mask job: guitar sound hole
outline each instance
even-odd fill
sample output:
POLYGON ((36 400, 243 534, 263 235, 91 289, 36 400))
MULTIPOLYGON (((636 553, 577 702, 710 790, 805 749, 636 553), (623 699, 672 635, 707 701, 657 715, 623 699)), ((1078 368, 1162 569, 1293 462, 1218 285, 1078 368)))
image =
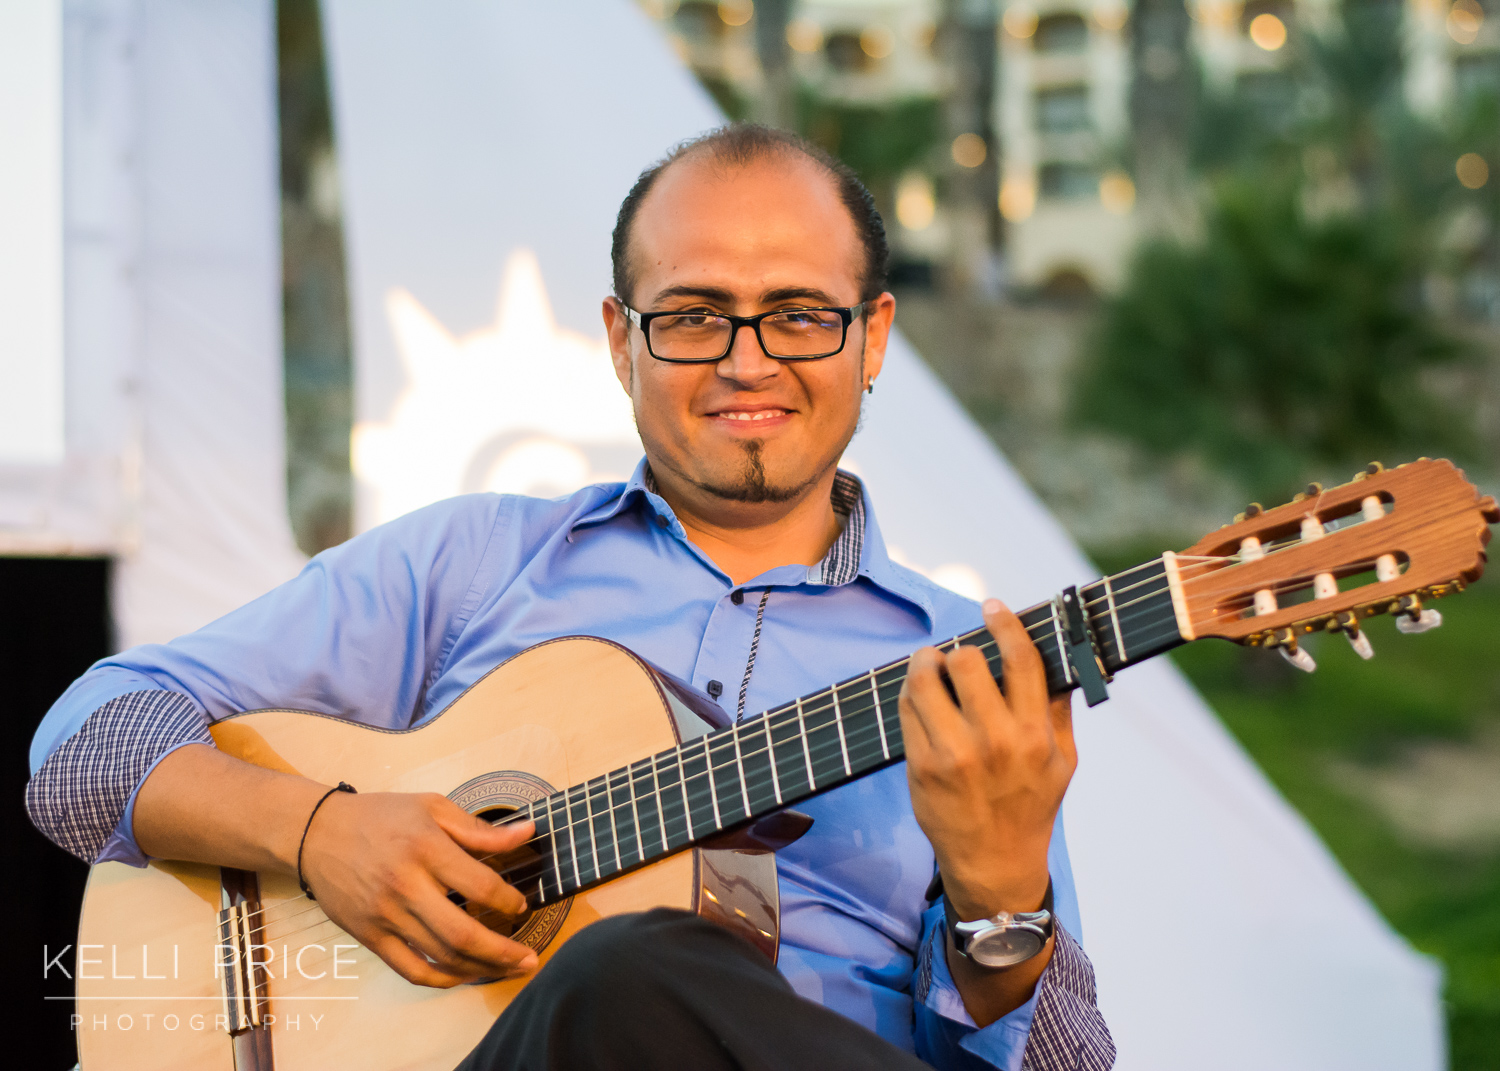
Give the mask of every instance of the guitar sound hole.
MULTIPOLYGON (((525 887, 526 878, 537 873, 542 857, 530 847, 523 847, 498 858, 483 861, 526 895, 530 890, 525 887)), ((504 936, 511 936, 524 927, 532 913, 530 906, 523 914, 514 917, 504 916, 482 905, 469 903, 460 893, 450 891, 449 898, 489 928, 504 936)), ((514 813, 518 808, 507 806, 498 806, 476 812, 476 816, 493 824, 514 813)))

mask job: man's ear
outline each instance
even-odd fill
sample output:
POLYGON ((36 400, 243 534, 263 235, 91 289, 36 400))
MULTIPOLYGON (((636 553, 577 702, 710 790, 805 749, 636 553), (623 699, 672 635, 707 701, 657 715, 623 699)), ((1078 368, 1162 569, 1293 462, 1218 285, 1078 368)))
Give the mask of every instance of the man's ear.
POLYGON ((865 315, 865 341, 863 357, 863 369, 866 382, 873 380, 880 374, 894 317, 896 300, 890 292, 884 292, 867 303, 868 309, 865 315))
POLYGON ((627 395, 632 395, 632 361, 629 344, 630 322, 624 311, 623 304, 616 298, 611 296, 605 298, 602 304, 602 311, 612 362, 618 381, 627 395))

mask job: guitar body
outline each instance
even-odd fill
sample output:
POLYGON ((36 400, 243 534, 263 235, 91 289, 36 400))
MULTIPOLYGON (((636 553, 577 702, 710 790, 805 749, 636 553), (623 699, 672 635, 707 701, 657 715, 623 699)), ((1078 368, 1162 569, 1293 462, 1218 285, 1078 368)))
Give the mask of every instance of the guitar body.
MULTIPOLYGON (((439 990, 408 984, 301 897, 295 878, 173 862, 155 862, 143 869, 110 862, 92 868, 79 930, 76 1026, 82 1071, 260 1071, 360 1066, 375 1071, 452 1071, 528 980, 524 978, 439 990), (240 898, 262 994, 256 1024, 233 1035, 233 993, 226 997, 233 948, 221 936, 221 911, 240 898)), ((490 672, 436 718, 409 731, 377 730, 334 717, 282 710, 249 713, 218 722, 212 731, 219 749, 255 764, 332 784, 346 780, 361 791, 438 792, 476 814, 514 808, 670 747, 703 731, 668 680, 624 648, 602 640, 575 636, 534 646, 490 672)), ((743 848, 686 850, 534 911, 518 923, 512 937, 537 949, 542 965, 572 934, 602 917, 664 906, 694 911, 741 933, 774 959, 779 928, 774 853, 743 848)))

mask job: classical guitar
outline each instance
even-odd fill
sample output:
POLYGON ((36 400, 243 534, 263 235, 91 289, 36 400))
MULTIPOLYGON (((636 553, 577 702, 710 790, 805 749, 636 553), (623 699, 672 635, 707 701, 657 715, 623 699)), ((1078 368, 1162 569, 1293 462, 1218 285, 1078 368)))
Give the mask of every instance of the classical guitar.
MULTIPOLYGON (((779 934, 775 851, 806 828, 789 806, 903 759, 897 704, 907 662, 887 664, 742 722, 715 729, 698 716, 712 704, 614 643, 592 637, 568 637, 535 646, 497 667, 438 716, 409 732, 380 731, 330 717, 288 710, 252 711, 213 725, 218 747, 249 762, 370 791, 436 791, 497 822, 518 814, 537 823, 530 846, 493 864, 528 897, 530 912, 506 930, 547 958, 575 932, 602 916, 666 905, 691 910, 737 931, 774 958, 779 934), (603 705, 613 712, 606 727, 596 717, 603 705)), ((75 953, 77 1035, 83 1071, 184 1068, 196 1071, 285 1071, 349 1066, 351 1050, 370 1071, 452 1068, 475 1045, 526 979, 499 980, 440 991, 408 984, 344 933, 287 877, 160 860, 143 869, 107 862, 91 870, 75 953)), ((1328 489, 1315 485, 1283 507, 1251 510, 1192 546, 1063 594, 1020 615, 1043 656, 1052 690, 1081 689, 1091 706, 1103 699, 1112 674, 1189 641, 1216 637, 1279 651, 1306 669, 1311 659, 1298 641, 1314 631, 1341 632, 1368 657, 1361 621, 1390 612, 1406 632, 1437 623, 1429 602, 1479 578, 1497 509, 1447 460, 1423 460, 1387 471, 1374 464, 1348 484, 1328 489)), ((948 642, 978 646, 1001 671, 994 643, 982 629, 948 642)))

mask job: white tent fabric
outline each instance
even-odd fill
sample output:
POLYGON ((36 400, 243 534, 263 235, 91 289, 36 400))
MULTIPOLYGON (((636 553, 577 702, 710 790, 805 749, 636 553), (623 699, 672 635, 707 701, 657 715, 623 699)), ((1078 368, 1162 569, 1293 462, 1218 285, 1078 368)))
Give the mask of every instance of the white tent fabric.
POLYGON ((115 555, 113 606, 119 645, 168 639, 204 624, 293 574, 302 560, 293 543, 286 512, 273 5, 269 0, 64 0, 63 81, 66 456, 61 464, 0 467, 0 553, 115 555))
MULTIPOLYGON (((597 304, 608 289, 608 239, 617 205, 637 173, 676 141, 718 123, 718 114, 647 20, 626 0, 577 0, 569 5, 486 2, 419 6, 398 0, 325 0, 325 13, 350 258, 357 366, 355 457, 361 528, 454 492, 483 489, 556 493, 626 472, 640 449, 604 350, 597 304)), ((1155 662, 1120 677, 1111 703, 1077 717, 1083 762, 1065 808, 1089 951, 1097 967, 1101 1001, 1127 1069, 1433 1069, 1445 1066, 1439 972, 1391 931, 1168 662, 1155 662)), ((907 562, 961 591, 996 593, 1021 607, 1095 575, 1068 537, 904 342, 897 340, 847 461, 870 485, 887 539, 907 562)))

